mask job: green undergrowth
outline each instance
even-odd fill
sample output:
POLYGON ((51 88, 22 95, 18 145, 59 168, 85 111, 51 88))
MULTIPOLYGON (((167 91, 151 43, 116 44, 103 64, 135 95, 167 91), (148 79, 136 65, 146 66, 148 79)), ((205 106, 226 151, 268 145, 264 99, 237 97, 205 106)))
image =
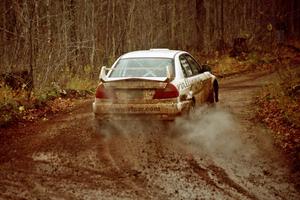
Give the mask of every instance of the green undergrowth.
POLYGON ((200 63, 208 65, 211 67, 213 74, 220 78, 234 75, 242 73, 247 72, 255 71, 274 70, 273 64, 277 61, 277 56, 272 52, 263 52, 254 50, 248 53, 242 53, 240 56, 232 57, 228 53, 220 54, 217 52, 214 54, 203 54, 195 52, 194 54, 196 58, 200 63))
POLYGON ((273 65, 271 65, 275 62, 276 58, 271 54, 267 53, 261 54, 255 51, 250 53, 242 55, 239 57, 231 57, 228 55, 223 55, 215 59, 210 59, 206 62, 212 66, 212 70, 214 74, 215 74, 219 77, 225 77, 241 73, 252 71, 256 71, 271 70, 273 69, 273 65))
POLYGON ((52 82, 36 88, 32 91, 30 96, 27 90, 22 89, 14 90, 10 87, 6 85, 2 82, 0 85, 0 127, 4 127, 9 125, 15 122, 22 121, 31 121, 42 117, 42 118, 49 114, 58 112, 65 109, 69 109, 71 106, 73 101, 77 99, 87 98, 93 95, 97 82, 88 78, 83 78, 78 76, 74 76, 67 79, 69 80, 65 82, 52 82))

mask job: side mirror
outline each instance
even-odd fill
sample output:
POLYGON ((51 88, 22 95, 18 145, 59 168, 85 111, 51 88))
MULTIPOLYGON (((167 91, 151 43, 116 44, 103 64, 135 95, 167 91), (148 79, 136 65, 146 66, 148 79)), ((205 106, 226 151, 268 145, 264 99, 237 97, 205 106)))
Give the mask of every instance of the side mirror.
POLYGON ((208 65, 202 65, 203 71, 204 72, 211 72, 211 67, 208 65))

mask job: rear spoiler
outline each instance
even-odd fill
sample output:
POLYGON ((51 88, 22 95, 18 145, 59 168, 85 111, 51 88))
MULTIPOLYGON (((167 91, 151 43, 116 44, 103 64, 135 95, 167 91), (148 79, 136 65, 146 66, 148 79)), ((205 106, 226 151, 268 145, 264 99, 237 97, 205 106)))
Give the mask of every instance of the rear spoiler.
MULTIPOLYGON (((106 66, 102 66, 100 71, 99 78, 100 81, 103 82, 113 81, 124 80, 130 80, 134 79, 139 80, 147 80, 160 81, 167 82, 171 80, 172 79, 171 70, 169 66, 166 66, 167 73, 167 77, 121 77, 111 78, 107 77, 107 72, 114 70, 113 68, 107 68, 106 66)), ((140 67, 139 69, 141 69, 140 67)))
POLYGON ((102 66, 100 72, 99 76, 99 80, 102 82, 106 82, 107 80, 107 73, 110 69, 111 71, 111 68, 107 68, 106 66, 102 66))

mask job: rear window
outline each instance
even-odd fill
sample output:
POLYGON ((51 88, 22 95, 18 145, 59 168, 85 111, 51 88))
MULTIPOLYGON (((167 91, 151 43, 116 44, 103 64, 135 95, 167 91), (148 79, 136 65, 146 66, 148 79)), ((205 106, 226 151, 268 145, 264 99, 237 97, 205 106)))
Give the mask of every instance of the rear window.
POLYGON ((174 70, 173 61, 173 59, 165 58, 130 58, 126 59, 120 59, 110 74, 109 77, 167 77, 168 73, 167 72, 167 68, 169 68, 171 75, 174 70))

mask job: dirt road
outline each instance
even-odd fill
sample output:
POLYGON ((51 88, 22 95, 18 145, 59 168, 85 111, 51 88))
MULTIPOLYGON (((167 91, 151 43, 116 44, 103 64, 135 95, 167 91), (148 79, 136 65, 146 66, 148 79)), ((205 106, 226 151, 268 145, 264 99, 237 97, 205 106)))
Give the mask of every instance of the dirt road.
POLYGON ((84 103, 76 110, 68 114, 63 114, 47 121, 42 121, 22 127, 17 127, 7 130, 0 130, 0 199, 269 199, 300 199, 299 188, 296 184, 298 180, 296 174, 290 174, 289 164, 284 157, 274 146, 267 129, 250 121, 254 113, 253 98, 258 90, 273 77, 257 73, 234 78, 228 78, 221 81, 220 102, 215 108, 207 107, 202 107, 197 110, 195 119, 189 121, 178 119, 171 130, 165 130, 165 127, 149 122, 128 122, 126 128, 116 125, 115 130, 94 130, 91 109, 91 100, 84 103))

